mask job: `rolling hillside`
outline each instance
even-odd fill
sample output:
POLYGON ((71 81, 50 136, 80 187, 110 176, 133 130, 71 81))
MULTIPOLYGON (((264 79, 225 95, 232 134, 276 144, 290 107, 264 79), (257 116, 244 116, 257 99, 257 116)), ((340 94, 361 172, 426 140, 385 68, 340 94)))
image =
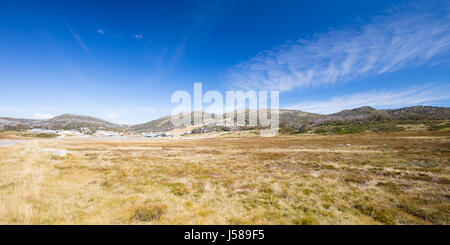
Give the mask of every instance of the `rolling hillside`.
MULTIPOLYGON (((147 131, 160 132, 172 130, 176 128, 173 124, 171 115, 170 115, 145 123, 141 124, 133 125, 129 127, 129 130, 134 131, 147 131)), ((191 122, 193 125, 193 119, 195 115, 198 115, 202 113, 202 112, 191 112, 190 114, 191 118, 191 122)), ((213 114, 205 112, 204 111, 203 115, 213 116, 213 114)))
POLYGON ((0 118, 0 125, 3 125, 11 129, 41 128, 60 129, 73 129, 88 128, 94 130, 101 128, 113 130, 113 129, 117 130, 126 128, 125 126, 109 122, 98 118, 87 116, 78 115, 70 114, 65 114, 45 120, 25 119, 8 118, 4 117, 0 118))
MULTIPOLYGON (((414 120, 450 120, 450 108, 442 107, 420 106, 409 107, 398 109, 378 110, 367 106, 362 107, 349 110, 344 110, 337 113, 327 115, 310 113, 296 110, 279 109, 280 128, 297 129, 301 131, 311 127, 323 125, 328 125, 337 123, 342 124, 348 123, 352 124, 356 123, 361 124, 372 122, 387 121, 414 120)), ((131 126, 130 129, 137 131, 167 131, 175 128, 171 122, 171 117, 167 116, 162 118, 148 122, 148 123, 131 126)), ((259 112, 255 110, 246 110, 246 123, 248 123, 248 115, 259 112)), ((210 126, 220 121, 214 120, 209 122, 205 122, 203 126, 210 126)), ((236 118, 236 113, 233 117, 236 118)), ((219 129, 216 126, 215 130, 219 129)))
MULTIPOLYGON (((406 121, 429 121, 450 120, 450 108, 445 107, 417 106, 396 109, 378 110, 367 106, 357 108, 327 115, 310 113, 297 110, 279 109, 280 128, 291 132, 304 131, 316 127, 324 127, 336 125, 359 125, 377 122, 406 121)), ((168 131, 178 128, 173 125, 170 115, 141 124, 133 125, 121 125, 113 123, 94 117, 70 114, 64 114, 47 120, 23 119, 0 117, 0 124, 11 129, 45 128, 58 129, 73 129, 88 128, 92 130, 96 130, 100 128, 112 130, 126 130, 140 132, 145 132, 149 131, 158 132, 168 131)), ((214 127, 214 130, 221 130, 221 127, 215 127, 225 122, 222 120, 211 119, 202 123, 199 127, 214 127)), ((258 110, 245 110, 246 118, 246 123, 248 123, 248 115, 258 113, 258 110)), ((190 112, 192 124, 194 116, 202 112, 190 112)), ((208 116, 214 119, 214 114, 203 112, 204 116, 208 116)), ((234 130, 242 130, 249 127, 235 127, 234 130)), ((234 116, 236 120, 236 110, 234 116)), ((433 125, 437 123, 427 123, 433 125)))

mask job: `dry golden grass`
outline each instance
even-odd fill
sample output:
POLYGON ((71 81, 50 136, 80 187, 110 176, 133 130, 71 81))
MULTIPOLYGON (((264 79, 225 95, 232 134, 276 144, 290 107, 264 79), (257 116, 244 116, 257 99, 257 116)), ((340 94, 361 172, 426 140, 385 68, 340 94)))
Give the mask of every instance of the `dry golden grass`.
POLYGON ((249 134, 203 139, 165 140, 116 140, 46 139, 24 141, 12 146, 0 147, 0 224, 449 224, 450 217, 449 192, 450 183, 449 166, 450 132, 443 131, 429 132, 408 132, 331 136, 283 136, 272 138, 263 138, 249 134), (41 151, 50 148, 71 151, 66 157, 53 156, 51 151, 41 151))

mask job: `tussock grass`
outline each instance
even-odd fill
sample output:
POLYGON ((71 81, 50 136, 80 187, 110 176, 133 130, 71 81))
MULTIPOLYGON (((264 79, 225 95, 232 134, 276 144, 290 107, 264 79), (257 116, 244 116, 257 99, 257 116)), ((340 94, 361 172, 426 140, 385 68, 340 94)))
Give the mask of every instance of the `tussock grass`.
POLYGON ((48 139, 24 141, 12 146, 0 147, 0 224, 296 224, 303 225, 326 224, 449 224, 450 217, 449 186, 450 133, 444 131, 400 132, 323 136, 304 135, 263 138, 256 136, 236 137, 232 135, 227 137, 170 141, 138 140, 110 140, 48 139), (54 157, 51 153, 39 151, 46 148, 64 149, 73 152, 65 157, 54 157))
POLYGON ((131 218, 138 221, 147 222, 155 220, 159 220, 161 217, 166 211, 167 207, 164 205, 153 204, 151 205, 143 205, 136 207, 133 215, 131 218))

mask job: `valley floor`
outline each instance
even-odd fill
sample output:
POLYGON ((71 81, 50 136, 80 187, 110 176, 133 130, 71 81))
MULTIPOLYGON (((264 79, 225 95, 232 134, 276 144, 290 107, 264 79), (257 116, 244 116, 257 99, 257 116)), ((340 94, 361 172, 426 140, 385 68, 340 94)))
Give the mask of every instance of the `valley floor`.
POLYGON ((202 139, 160 140, 138 139, 121 140, 79 139, 64 138, 17 141, 0 147, 0 224, 450 224, 450 131, 410 131, 408 132, 322 136, 314 135, 282 136, 271 138, 247 135, 231 135, 202 139))

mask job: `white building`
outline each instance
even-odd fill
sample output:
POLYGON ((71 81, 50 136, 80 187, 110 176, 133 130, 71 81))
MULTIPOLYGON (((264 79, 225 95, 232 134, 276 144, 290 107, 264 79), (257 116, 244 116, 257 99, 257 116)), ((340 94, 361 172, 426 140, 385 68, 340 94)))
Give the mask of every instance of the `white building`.
POLYGON ((162 137, 166 137, 170 135, 171 134, 169 134, 165 132, 155 132, 157 133, 144 134, 145 137, 151 138, 162 137))
POLYGON ((149 134, 144 134, 144 137, 150 138, 154 138, 160 136, 156 133, 151 133, 149 134))
POLYGON ((85 133, 92 133, 92 130, 87 127, 82 127, 81 129, 80 127, 80 132, 85 133))

